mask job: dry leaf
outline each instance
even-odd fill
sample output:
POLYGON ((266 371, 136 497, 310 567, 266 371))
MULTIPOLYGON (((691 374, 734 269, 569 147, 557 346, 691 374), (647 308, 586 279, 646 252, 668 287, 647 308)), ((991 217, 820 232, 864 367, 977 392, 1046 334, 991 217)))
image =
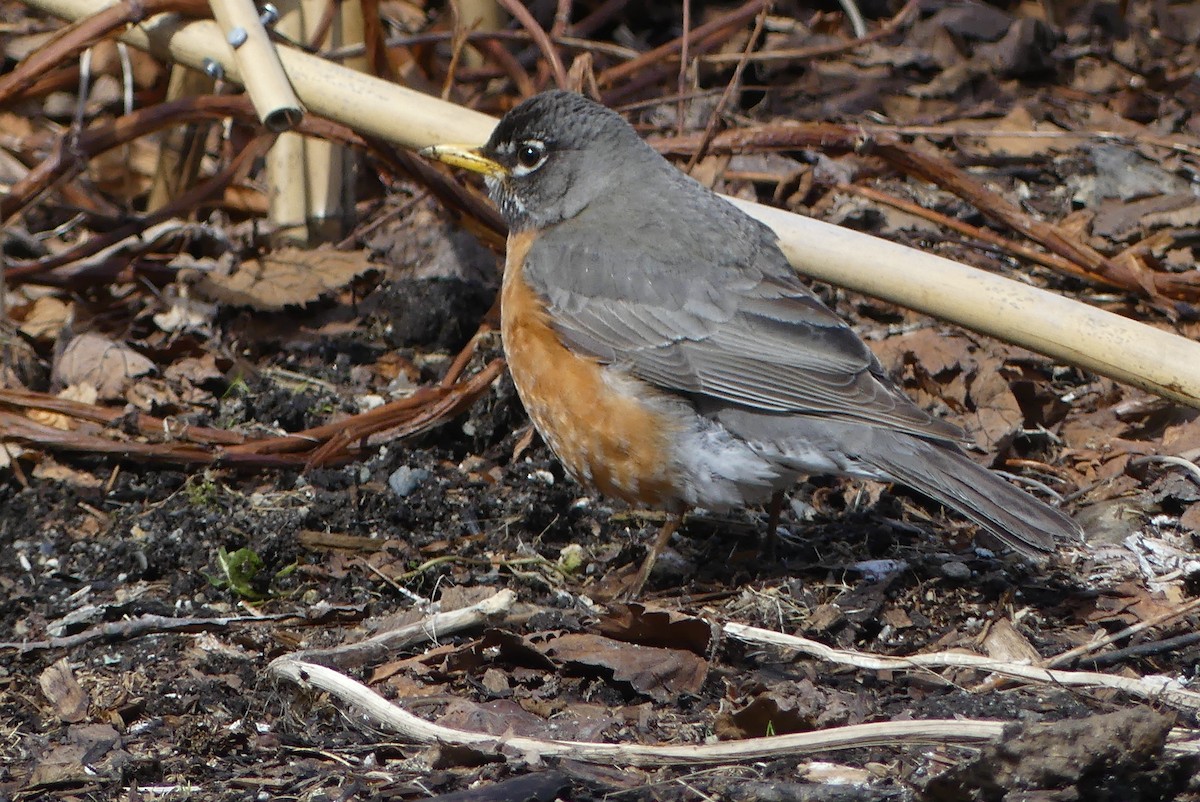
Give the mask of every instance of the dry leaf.
POLYGON ((1063 144, 1063 141, 1041 136, 1029 136, 1030 133, 1058 133, 1064 130, 1050 122, 1036 120, 1025 105, 1017 105, 1004 117, 998 120, 971 121, 970 128, 985 128, 994 134, 980 139, 963 138, 963 149, 970 152, 988 155, 1001 155, 1027 157, 1042 156, 1068 150, 1073 143, 1063 144), (993 135, 1002 132, 1015 134, 1007 137, 993 135))
POLYGON ((989 359, 981 360, 980 370, 970 385, 970 393, 977 413, 967 421, 967 431, 985 450, 992 451, 998 442, 1021 427, 1024 422, 1024 415, 1012 391, 1009 381, 1000 370, 1001 365, 989 359))
POLYGON ((168 292, 169 308, 164 312, 156 313, 153 317, 155 324, 162 330, 168 332, 195 332, 207 335, 211 333, 211 325, 217 311, 217 306, 188 296, 188 289, 185 285, 176 293, 168 292))
POLYGON ((205 353, 198 357, 184 357, 164 369, 164 378, 172 382, 185 382, 194 386, 221 381, 224 375, 217 365, 215 356, 210 353, 205 353))
POLYGON ((681 693, 695 693, 700 689, 707 674, 708 662, 690 651, 634 645, 591 634, 564 634, 547 642, 541 650, 550 658, 567 663, 612 671, 613 680, 627 683, 637 691, 659 701, 664 701, 681 693))
POLYGON ((256 309, 277 310, 289 305, 304 305, 315 301, 326 293, 344 286, 357 277, 377 267, 368 261, 367 253, 360 251, 282 249, 259 259, 246 260, 226 274, 208 273, 198 282, 197 289, 208 297, 225 304, 249 306, 256 309))
POLYGON ((1017 630, 1007 618, 1002 618, 995 621, 987 630, 982 643, 983 648, 988 656, 998 660, 1036 665, 1041 661, 1041 656, 1028 640, 1017 630))
POLYGON ((713 626, 705 619, 674 611, 647 607, 638 603, 612 607, 609 614, 598 622, 601 634, 611 638, 646 645, 688 650, 700 656, 706 655, 711 648, 713 636, 713 626))
POLYGON ((84 384, 94 386, 99 397, 110 400, 120 398, 133 378, 144 375, 154 370, 154 364, 148 359, 127 346, 95 333, 85 333, 76 337, 65 347, 54 367, 54 377, 65 385, 84 384))
POLYGON ((70 723, 78 723, 86 718, 90 702, 87 695, 78 684, 70 667, 69 661, 64 657, 45 669, 38 677, 39 685, 43 693, 55 708, 55 714, 63 721, 70 723))
POLYGON ((124 394, 124 398, 135 407, 145 412, 152 413, 165 408, 177 407, 179 403, 179 396, 164 380, 143 380, 130 385, 124 394))
POLYGON ((33 469, 32 474, 34 478, 65 483, 80 488, 96 489, 103 486, 105 480, 90 472, 77 470, 62 464, 48 457, 43 457, 33 469))
POLYGON ((38 298, 25 308, 20 319, 19 330, 32 339, 45 340, 54 340, 73 310, 71 305, 54 296, 47 295, 38 298))
POLYGON ((18 444, 0 441, 0 469, 5 469, 11 466, 13 460, 18 458, 25 452, 18 444))
MULTIPOLYGON (((69 431, 74 429, 76 425, 75 419, 67 415, 49 410, 35 408, 27 411, 26 416, 38 423, 64 431, 69 431)), ((59 398, 70 401, 75 401, 85 404, 94 404, 98 399, 98 393, 94 385, 85 383, 69 385, 57 394, 59 398)))

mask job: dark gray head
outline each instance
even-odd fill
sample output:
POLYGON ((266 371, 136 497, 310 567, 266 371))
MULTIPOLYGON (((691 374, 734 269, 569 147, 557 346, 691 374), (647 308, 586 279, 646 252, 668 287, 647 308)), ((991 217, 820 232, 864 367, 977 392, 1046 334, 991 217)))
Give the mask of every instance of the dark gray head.
POLYGON ((489 193, 512 230, 546 226, 575 216, 599 196, 605 194, 622 175, 640 175, 667 165, 620 115, 576 93, 553 89, 525 100, 504 116, 479 154, 504 168, 484 173, 489 193))
POLYGON ((456 145, 437 145, 422 151, 425 155, 484 174, 488 190, 512 232, 549 226, 575 216, 623 180, 644 181, 648 174, 674 169, 645 143, 620 115, 574 92, 554 90, 530 97, 506 114, 482 148, 466 148, 456 145))

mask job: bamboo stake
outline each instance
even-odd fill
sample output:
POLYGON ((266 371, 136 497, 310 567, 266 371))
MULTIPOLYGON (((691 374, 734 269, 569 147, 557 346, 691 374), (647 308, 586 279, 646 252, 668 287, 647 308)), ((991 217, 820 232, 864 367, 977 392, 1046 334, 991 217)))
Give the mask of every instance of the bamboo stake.
MULTIPOLYGON (((302 104, 308 111, 342 123, 362 133, 385 139, 414 150, 433 144, 450 141, 483 142, 497 121, 491 117, 370 76, 349 70, 293 48, 279 46, 275 49, 302 104)), ((166 61, 175 60, 202 71, 207 58, 222 64, 228 79, 242 83, 241 71, 217 24, 206 20, 189 21, 168 15, 160 15, 128 30, 121 39, 166 61)), ((88 16, 116 0, 31 0, 28 4, 70 21, 88 16)))
MULTIPOLYGON (((341 238, 349 209, 354 207, 357 165, 355 154, 341 145, 319 138, 307 138, 305 166, 308 191, 307 220, 311 242, 324 242, 341 238)), ((364 43, 365 27, 361 0, 343 0, 334 12, 331 29, 319 49, 333 48, 364 43)), ((315 45, 313 38, 329 0, 299 0, 303 9, 304 39, 310 46, 315 45)), ((346 68, 362 72, 368 67, 365 55, 346 59, 342 63, 346 68)))
POLYGON ((240 66, 241 82, 246 88, 263 124, 268 130, 278 133, 292 128, 302 116, 302 109, 252 0, 209 0, 215 18, 224 32, 227 45, 232 46, 234 59, 240 66))
MULTIPOLYGON (((191 124, 174 128, 164 134, 153 181, 146 208, 152 211, 159 209, 190 187, 194 186, 204 154, 205 140, 213 124, 191 124)), ((208 76, 175 64, 171 70, 167 93, 167 100, 204 94, 211 94, 215 82, 208 76)))
MULTIPOLYGON (((1200 343, 1043 291, 874 237, 757 204, 737 203, 775 229, 787 254, 799 270, 820 279, 882 298, 1137 386, 1188 405, 1200 407, 1200 343)), ((278 48, 280 57, 301 100, 312 112, 341 122, 361 132, 415 149, 448 142, 484 142, 496 121, 491 117, 340 67, 289 48, 278 48)), ((200 68, 205 57, 223 61, 231 79, 238 80, 229 49, 213 22, 187 22, 160 16, 128 31, 122 39, 155 54, 200 68)), ((99 6, 94 0, 27 0, 28 4, 69 20, 95 13, 99 6)))
MULTIPOLYGON (((272 225, 271 240, 276 245, 289 244, 306 247, 310 240, 307 222, 307 212, 310 189, 306 178, 309 140, 297 133, 289 131, 279 135, 266 156, 266 174, 269 206, 268 217, 272 225)), ((280 35, 294 41, 300 41, 304 36, 303 15, 300 0, 275 0, 280 15, 274 26, 280 35)))
MULTIPOLYGON (((492 32, 500 30, 503 24, 503 16, 499 3, 495 0, 457 0, 460 21, 464 30, 470 32, 492 32)), ((481 67, 484 63, 483 55, 473 48, 467 48, 462 55, 464 64, 469 67, 476 68, 481 67)))

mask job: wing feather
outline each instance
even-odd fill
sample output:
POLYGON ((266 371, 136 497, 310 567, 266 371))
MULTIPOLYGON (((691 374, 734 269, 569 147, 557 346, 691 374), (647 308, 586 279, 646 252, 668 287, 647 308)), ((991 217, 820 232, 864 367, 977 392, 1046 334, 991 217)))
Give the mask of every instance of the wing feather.
POLYGON ((961 432, 920 409, 888 379, 877 359, 861 339, 799 281, 775 243, 772 233, 747 217, 742 237, 726 237, 726 248, 698 247, 701 253, 720 253, 721 264, 680 266, 687 249, 669 255, 655 249, 644 227, 633 225, 621 241, 592 242, 571 221, 539 237, 529 250, 524 269, 526 279, 546 301, 559 336, 570 347, 603 362, 621 365, 634 375, 661 388, 686 395, 708 397, 760 410, 860 422, 938 439, 962 440, 961 432), (604 273, 578 267, 600 264, 604 260, 620 260, 626 270, 604 273))

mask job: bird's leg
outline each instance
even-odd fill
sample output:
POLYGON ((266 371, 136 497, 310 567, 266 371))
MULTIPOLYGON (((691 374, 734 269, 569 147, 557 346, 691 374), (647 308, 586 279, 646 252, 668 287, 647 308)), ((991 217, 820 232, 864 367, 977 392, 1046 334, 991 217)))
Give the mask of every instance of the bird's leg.
POLYGON ((672 516, 665 522, 648 552, 637 574, 629 586, 626 597, 633 600, 639 597, 647 581, 660 554, 666 547, 672 536, 682 523, 684 512, 672 516))
POLYGON ((781 516, 785 494, 782 489, 773 493, 767 508, 769 518, 767 530, 764 534, 761 544, 761 552, 765 562, 774 562, 776 558, 778 536, 777 531, 781 516))

